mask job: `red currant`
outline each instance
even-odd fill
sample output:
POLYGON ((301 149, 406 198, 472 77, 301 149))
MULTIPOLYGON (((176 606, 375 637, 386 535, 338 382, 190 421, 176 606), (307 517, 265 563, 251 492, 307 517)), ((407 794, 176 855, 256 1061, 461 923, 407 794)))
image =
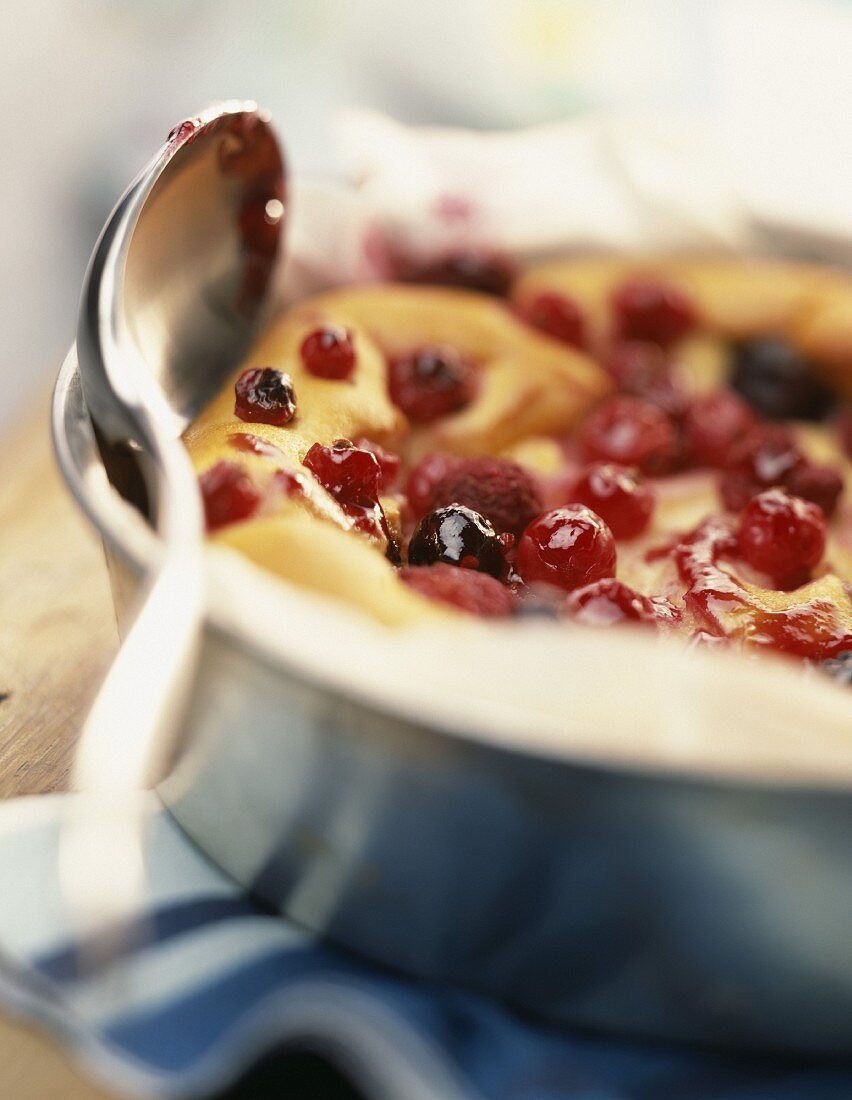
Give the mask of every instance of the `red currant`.
POLYGON ((207 530, 212 531, 224 526, 249 518, 257 510, 261 497, 248 475, 236 464, 222 460, 204 472, 199 479, 207 530))
POLYGON ((786 485, 794 470, 804 463, 804 458, 789 431, 781 426, 759 426, 751 431, 741 442, 733 447, 720 481, 720 490, 725 506, 732 511, 741 511, 751 498, 767 488, 786 485))
POLYGON ((777 587, 786 589, 798 586, 806 581, 811 571, 823 557, 826 541, 826 521, 818 505, 791 496, 779 488, 760 493, 748 503, 741 517, 738 534, 739 551, 744 560, 756 569, 770 576, 777 587))
POLYGON ((470 403, 475 393, 476 373, 472 363, 452 349, 445 347, 425 347, 405 357, 390 360, 388 382, 391 399, 413 423, 426 424, 460 410, 470 403))
POLYGON ((300 348, 300 356, 307 371, 314 376, 330 380, 347 380, 355 369, 356 357, 351 333, 348 329, 337 326, 324 326, 309 333, 304 339, 300 348))
POLYGON ((585 320, 582 309, 573 299, 557 293, 543 292, 531 299, 520 307, 520 315, 527 323, 548 335, 564 343, 579 348, 584 348, 586 344, 585 320))
POLYGON ((587 419, 580 433, 581 447, 587 460, 610 462, 637 467, 646 475, 659 475, 671 469, 676 460, 678 449, 678 437, 671 419, 657 407, 632 397, 619 395, 608 399, 587 419))
POLYGON ((695 327, 698 317, 694 303, 678 288, 654 279, 642 279, 636 278, 626 282, 616 289, 612 297, 612 305, 615 313, 618 331, 622 338, 652 341, 663 347, 667 347, 684 336, 695 327))
POLYGON ((596 580, 614 575, 616 558, 615 542, 612 533, 600 517, 583 505, 571 505, 548 512, 531 523, 519 541, 515 564, 516 571, 527 584, 542 582, 554 585, 569 591, 596 580))
POLYGON ((630 539, 642 533, 648 527, 654 506, 654 496, 650 488, 645 485, 635 469, 607 463, 593 463, 584 470, 573 487, 570 499, 585 505, 603 518, 617 539, 630 539))
POLYGON ((605 626, 623 622, 633 622, 657 626, 658 616, 653 601, 614 578, 604 578, 575 590, 567 598, 564 610, 576 620, 588 626, 605 626))
POLYGON ((683 421, 684 440, 690 462, 698 466, 721 467, 726 464, 734 447, 744 439, 756 423, 754 415, 748 405, 731 391, 718 390, 694 399, 686 410, 683 421))

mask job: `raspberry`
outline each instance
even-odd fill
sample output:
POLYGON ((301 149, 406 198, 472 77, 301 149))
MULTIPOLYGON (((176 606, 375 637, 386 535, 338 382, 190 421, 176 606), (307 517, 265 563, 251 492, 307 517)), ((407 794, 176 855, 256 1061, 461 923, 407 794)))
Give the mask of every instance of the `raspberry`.
POLYGON ((391 399, 413 423, 427 424, 464 408, 473 398, 475 392, 476 374, 473 364, 451 348, 443 347, 425 347, 407 356, 390 361, 388 375, 388 383, 391 399))
POLYGON ((725 465, 734 447, 746 437, 757 421, 747 404, 730 391, 718 390, 694 399, 686 411, 683 421, 684 440, 689 461, 697 466, 721 467, 725 465))
POLYGON ((434 508, 434 492, 436 484, 445 476, 459 466, 462 460, 455 457, 438 453, 434 453, 426 456, 411 469, 406 480, 405 493, 412 511, 417 518, 434 508))
POLYGON ((616 289, 612 297, 612 304, 620 336, 625 339, 646 340, 667 347, 690 332, 697 323, 697 311, 692 301, 678 288, 653 279, 637 279, 626 282, 616 289))
POLYGON ((615 571, 616 549, 612 533, 601 518, 585 506, 573 505, 549 512, 535 520, 525 531, 519 542, 515 565, 517 572, 528 585, 541 582, 557 586, 569 591, 602 578, 613 576, 615 571))
POLYGON ((204 509, 207 530, 212 531, 224 526, 249 518, 257 509, 261 498, 248 475, 237 465, 223 459, 200 475, 199 483, 204 509))
POLYGON ((520 465, 508 459, 482 457, 464 460, 454 469, 446 473, 435 483, 432 493, 432 507, 439 507, 455 503, 466 506, 486 517, 498 533, 509 532, 519 535, 542 509, 541 498, 531 475, 520 465))
POLYGON ((658 408, 646 402, 627 396, 615 396, 603 403, 586 421, 580 433, 581 447, 587 460, 610 462, 637 467, 646 475, 659 475, 671 469, 677 457, 678 441, 676 430, 669 417, 658 408))
POLYGON ((356 357, 351 333, 345 328, 337 326, 325 326, 309 333, 302 342, 300 349, 300 356, 307 371, 314 376, 330 380, 345 380, 350 377, 355 367, 356 357))
POLYGON ((758 570, 770 576, 779 588, 789 589, 803 584, 823 556, 826 540, 826 523, 820 508, 814 504, 789 495, 779 488, 760 493, 748 503, 741 518, 738 535, 739 551, 744 560, 758 570))
POLYGON ((493 577, 487 574, 442 563, 438 563, 423 567, 402 568, 398 574, 403 583, 426 597, 449 604, 465 612, 487 618, 509 617, 513 610, 513 600, 510 591, 493 577))
POLYGON ((793 470, 786 480, 786 487, 791 494, 819 505, 827 519, 831 518, 836 508, 844 483, 842 474, 834 467, 807 461, 793 470))
POLYGON ((585 321, 582 309, 573 299, 553 292, 544 292, 529 300, 520 307, 520 315, 526 322, 540 331, 566 344, 579 348, 585 348, 586 342, 585 321))
POLYGON ((654 494, 642 481, 635 469, 607 463, 594 463, 585 469, 573 487, 570 499, 588 506, 606 522, 615 537, 619 539, 629 539, 638 535, 647 528, 654 506, 654 494))

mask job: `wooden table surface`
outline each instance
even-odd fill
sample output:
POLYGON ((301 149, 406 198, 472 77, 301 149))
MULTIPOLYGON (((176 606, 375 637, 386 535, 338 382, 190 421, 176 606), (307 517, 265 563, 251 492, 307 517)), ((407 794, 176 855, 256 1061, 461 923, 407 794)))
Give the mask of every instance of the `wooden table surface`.
MULTIPOLYGON (((100 545, 74 507, 55 470, 48 436, 46 399, 25 423, 0 445, 0 657, 0 798, 60 790, 66 785, 77 730, 117 644, 108 583, 100 545)), ((96 1100, 110 1095, 90 1083, 57 1046, 36 1030, 0 1014, 0 1097, 12 1100, 96 1100)))

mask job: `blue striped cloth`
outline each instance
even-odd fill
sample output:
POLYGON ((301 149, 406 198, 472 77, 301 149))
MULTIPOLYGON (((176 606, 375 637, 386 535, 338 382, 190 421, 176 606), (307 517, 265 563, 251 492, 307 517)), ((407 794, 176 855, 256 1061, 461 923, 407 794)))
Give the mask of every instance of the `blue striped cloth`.
POLYGON ((731 1057, 547 1029, 527 1022, 489 1000, 457 990, 402 979, 374 969, 322 943, 251 900, 204 859, 153 799, 147 800, 149 895, 132 934, 109 967, 81 967, 79 945, 72 941, 56 874, 58 828, 68 796, 51 796, 0 804, 0 999, 6 1008, 42 1023, 68 1045, 94 1073, 122 1095, 150 1097, 200 1097, 236 1081, 270 1049, 306 1050, 327 1059, 369 1100, 697 1100, 851 1100, 852 1065, 731 1057))

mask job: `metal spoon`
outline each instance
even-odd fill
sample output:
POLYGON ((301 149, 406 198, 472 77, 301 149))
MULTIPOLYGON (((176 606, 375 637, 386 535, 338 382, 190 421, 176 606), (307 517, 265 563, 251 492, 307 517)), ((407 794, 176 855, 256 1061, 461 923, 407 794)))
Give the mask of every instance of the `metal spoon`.
POLYGON ((250 103, 225 103, 179 125, 120 200, 105 226, 90 261, 81 296, 77 341, 80 374, 86 401, 100 438, 108 469, 135 455, 141 476, 136 480, 162 547, 160 565, 85 723, 75 761, 74 786, 92 797, 76 799, 77 812, 60 849, 62 875, 74 908, 91 921, 114 921, 131 903, 141 882, 141 845, 134 796, 160 778, 168 760, 197 655, 203 611, 202 511, 195 474, 179 435, 247 352, 260 326, 281 241, 285 197, 284 162, 267 116, 250 103))

